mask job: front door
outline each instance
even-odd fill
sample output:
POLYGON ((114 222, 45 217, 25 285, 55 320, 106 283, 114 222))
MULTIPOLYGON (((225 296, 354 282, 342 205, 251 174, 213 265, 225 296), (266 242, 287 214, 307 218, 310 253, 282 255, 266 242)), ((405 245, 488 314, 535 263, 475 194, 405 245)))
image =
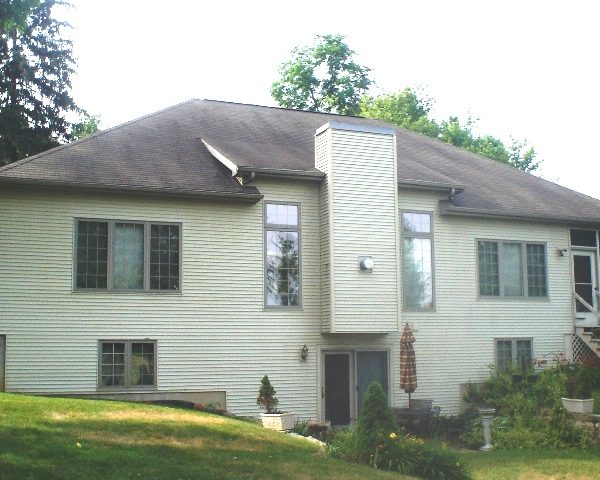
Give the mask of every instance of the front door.
POLYGON ((0 335, 0 392, 5 392, 5 361, 6 339, 6 335, 0 335))
POLYGON ((597 295, 596 256, 594 252, 575 252, 573 254, 573 279, 575 292, 582 300, 575 298, 575 314, 577 326, 598 326, 598 321, 597 311, 598 303, 597 295))
POLYGON ((383 351, 359 351, 357 354, 357 412, 360 413, 366 391, 369 385, 373 382, 378 381, 383 387, 384 391, 388 394, 388 375, 387 352, 383 351))
POLYGON ((325 383, 324 387, 325 415, 326 419, 330 421, 332 425, 348 425, 350 422, 350 353, 325 353, 325 383))

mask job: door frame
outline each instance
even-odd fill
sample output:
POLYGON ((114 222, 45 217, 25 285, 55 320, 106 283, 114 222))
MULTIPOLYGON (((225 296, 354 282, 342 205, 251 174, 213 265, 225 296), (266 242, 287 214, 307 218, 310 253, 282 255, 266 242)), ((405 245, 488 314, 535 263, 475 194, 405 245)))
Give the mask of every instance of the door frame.
POLYGON ((357 396, 356 392, 357 380, 357 352, 364 351, 372 352, 370 351, 385 352, 387 357, 388 394, 388 403, 390 406, 394 405, 394 385, 392 381, 394 370, 394 364, 392 354, 394 348, 390 345, 346 345, 338 347, 332 346, 323 346, 319 348, 318 355, 319 365, 317 371, 317 417, 321 420, 325 420, 325 355, 329 353, 336 354, 350 354, 350 416, 351 424, 355 424, 357 417, 357 396))
MULTIPOLYGON (((598 272, 598 257, 596 249, 574 248, 572 246, 571 253, 571 283, 573 291, 575 290, 575 256, 589 256, 591 260, 592 287, 596 289, 592 295, 592 307, 598 310, 599 299, 596 294, 599 285, 598 272)), ((576 308, 577 300, 573 297, 573 309, 575 324, 577 326, 598 326, 598 318, 595 313, 576 312, 576 308)))

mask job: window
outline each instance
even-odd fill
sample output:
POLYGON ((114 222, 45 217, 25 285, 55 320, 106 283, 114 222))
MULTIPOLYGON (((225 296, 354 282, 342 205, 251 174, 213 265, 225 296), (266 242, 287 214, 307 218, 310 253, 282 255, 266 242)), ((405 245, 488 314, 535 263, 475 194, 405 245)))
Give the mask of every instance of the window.
POLYGON ((265 203, 265 260, 266 264, 265 281, 265 304, 269 307, 294 307, 300 305, 300 208, 298 204, 265 203))
POLYGON ((144 222, 132 222, 89 220, 77 220, 75 240, 75 288, 117 291, 180 291, 181 253, 181 225, 144 222))
POLYGON ((480 296, 512 297, 548 297, 547 283, 546 248, 544 244, 506 241, 502 242, 494 241, 478 241, 479 285, 480 296))
POLYGON ((419 212, 402 212, 402 228, 403 240, 402 247, 403 309, 414 310, 424 310, 433 308, 432 224, 431 214, 419 212))
POLYGON ((156 341, 131 341, 100 341, 100 361, 99 384, 100 388, 121 388, 125 389, 140 388, 150 388, 156 386, 156 341))
POLYGON ((532 355, 532 343, 531 339, 498 339, 495 341, 496 347, 496 368, 503 371, 509 370, 513 368, 519 368, 526 369, 531 367, 532 355))
POLYGON ((584 230, 570 229, 570 242, 572 246, 585 247, 596 247, 597 243, 597 236, 596 231, 588 230, 584 230))

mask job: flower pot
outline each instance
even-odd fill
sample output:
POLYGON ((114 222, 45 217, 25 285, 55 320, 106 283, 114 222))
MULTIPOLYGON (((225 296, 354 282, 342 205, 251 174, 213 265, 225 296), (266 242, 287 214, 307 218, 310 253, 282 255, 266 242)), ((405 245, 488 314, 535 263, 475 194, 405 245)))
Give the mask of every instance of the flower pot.
POLYGON ((294 427, 295 419, 295 414, 292 412, 281 412, 283 413, 271 414, 267 414, 265 413, 260 415, 264 427, 280 431, 285 431, 290 430, 294 427))
POLYGON ((562 403, 565 409, 570 412, 574 413, 587 414, 592 414, 593 410, 593 404, 594 400, 593 398, 587 399, 581 399, 561 398, 562 403))

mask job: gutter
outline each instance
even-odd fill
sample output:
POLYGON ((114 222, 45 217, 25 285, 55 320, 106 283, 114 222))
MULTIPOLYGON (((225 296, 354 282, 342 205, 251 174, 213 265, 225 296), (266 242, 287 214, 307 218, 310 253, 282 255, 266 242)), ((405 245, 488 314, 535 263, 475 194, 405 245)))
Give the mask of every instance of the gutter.
POLYGON ((0 177, 0 185, 12 185, 38 187, 43 187, 55 190, 78 190, 88 192, 108 192, 126 194, 148 195, 177 198, 194 198, 210 200, 232 200, 244 203, 258 203, 264 196, 254 187, 248 187, 255 192, 228 192, 204 190, 196 190, 160 187, 146 187, 126 185, 103 185, 88 183, 76 183, 60 181, 0 177))
POLYGON ((449 193, 452 195, 463 192, 466 188, 460 185, 440 182, 422 180, 404 179, 398 179, 398 188, 410 189, 434 191, 441 191, 449 193))
POLYGON ((245 178, 244 184, 246 184, 257 176, 265 177, 302 180, 315 181, 322 181, 326 176, 326 174, 316 169, 307 170, 282 169, 244 166, 238 166, 238 174, 245 178))
POLYGON ((600 219, 593 221, 561 217, 525 215, 513 213, 504 213, 487 209, 481 209, 465 207, 459 207, 452 205, 446 200, 440 200, 440 214, 449 216, 481 218, 505 220, 535 222, 540 223, 563 224, 585 227, 590 227, 596 229, 600 227, 600 219))

